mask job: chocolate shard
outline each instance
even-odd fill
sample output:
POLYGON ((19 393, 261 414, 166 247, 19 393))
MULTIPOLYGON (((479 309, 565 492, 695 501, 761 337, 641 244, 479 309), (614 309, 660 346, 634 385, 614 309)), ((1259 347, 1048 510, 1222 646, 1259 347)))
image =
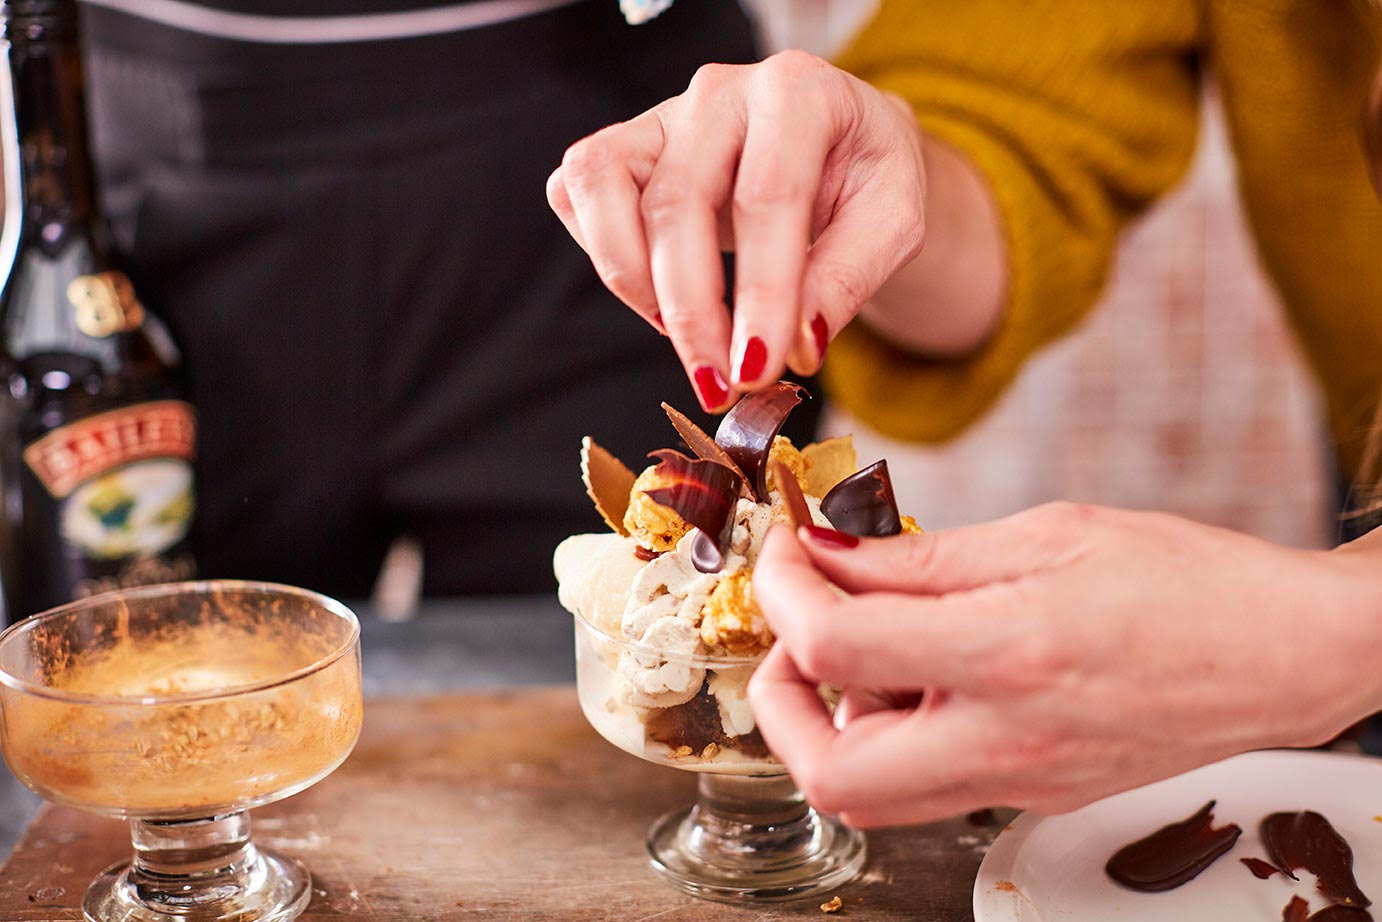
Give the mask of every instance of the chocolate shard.
POLYGON ((1245 865, 1253 875, 1259 879, 1267 879, 1279 872, 1278 868, 1264 860, 1254 857, 1244 857, 1239 860, 1245 865))
POLYGON ((1215 829, 1212 824, 1215 801, 1210 801, 1192 816, 1182 821, 1168 825, 1145 837, 1121 848, 1107 862, 1105 871, 1114 881, 1131 889, 1146 892, 1158 892, 1173 889, 1191 880, 1233 847, 1241 833, 1241 828, 1234 823, 1215 829))
POLYGON ((727 412, 717 430, 714 441, 728 454, 745 478, 755 501, 767 502, 767 462, 772 444, 789 412, 801 402, 804 387, 788 382, 780 381, 760 391, 746 395, 727 412))
POLYGON ((702 460, 715 461, 733 470, 743 478, 744 473, 726 451, 717 444, 714 439, 702 430, 696 423, 664 401, 661 406, 675 429, 695 455, 702 460))
POLYGON ((1333 902, 1361 909, 1368 907, 1372 901, 1361 891, 1353 874, 1353 856, 1350 846, 1321 814, 1311 811, 1272 813, 1262 820, 1259 833, 1269 861, 1292 879, 1296 879, 1295 871, 1302 868, 1316 875, 1318 890, 1333 902))
POLYGON ((860 537, 885 537, 899 534, 903 529, 886 461, 881 460, 846 478, 829 491, 821 502, 821 511, 837 530, 860 537))
POLYGON ((626 537, 630 534, 623 523, 636 475, 614 456, 587 436, 582 439, 580 462, 582 478, 587 493, 601 517, 613 531, 626 537))
POLYGON ((1309 912, 1307 901, 1297 895, 1293 895, 1291 899, 1282 910, 1282 922, 1306 922, 1309 912))
POLYGON ((773 460, 771 464, 774 476, 779 488, 779 493, 783 496, 793 527, 798 528, 807 527, 814 524, 810 511, 797 479, 784 462, 773 460))
POLYGON ((714 569, 703 572, 716 572, 722 564, 731 538, 734 512, 743 480, 737 472, 714 461, 691 459, 674 450, 662 449, 649 454, 659 462, 654 471, 657 482, 664 485, 643 491, 655 502, 672 509, 686 522, 698 529, 712 544, 719 557, 719 563, 714 569))

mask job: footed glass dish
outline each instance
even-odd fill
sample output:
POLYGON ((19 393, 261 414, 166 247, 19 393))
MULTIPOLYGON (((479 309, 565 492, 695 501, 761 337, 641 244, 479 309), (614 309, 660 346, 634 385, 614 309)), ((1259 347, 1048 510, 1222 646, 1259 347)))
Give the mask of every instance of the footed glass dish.
POLYGON ((311 900, 311 878, 301 862, 254 845, 247 810, 294 794, 327 776, 349 755, 358 739, 362 718, 359 622, 343 605, 313 592, 269 584, 222 581, 172 584, 112 592, 67 605, 19 622, 0 635, 0 744, 14 774, 46 800, 131 821, 133 857, 104 871, 86 892, 82 908, 89 922, 278 922, 298 917, 311 900))
POLYGON ((578 692, 582 710, 593 727, 612 744, 650 762, 700 774, 697 803, 656 820, 646 841, 652 867, 667 883, 698 897, 730 903, 772 902, 824 895, 856 877, 867 860, 864 834, 812 809, 758 734, 745 694, 759 657, 685 655, 641 646, 609 636, 577 614, 574 625, 578 692))

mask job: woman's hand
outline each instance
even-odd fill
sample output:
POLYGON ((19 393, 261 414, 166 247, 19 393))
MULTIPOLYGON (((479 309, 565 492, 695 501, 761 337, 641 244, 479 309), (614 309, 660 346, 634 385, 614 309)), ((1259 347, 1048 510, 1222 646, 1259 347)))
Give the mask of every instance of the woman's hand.
POLYGON ((686 92, 627 122, 611 126, 573 145, 547 183, 549 202, 593 262, 603 281, 621 300, 670 337, 705 409, 723 410, 739 392, 779 379, 785 364, 802 375, 817 371, 828 342, 890 276, 920 253, 925 227, 926 171, 919 128, 906 104, 804 52, 784 52, 752 66, 707 65, 698 71, 686 92), (734 318, 727 315, 720 249, 736 251, 734 318))
POLYGON ((868 540, 850 548, 779 529, 769 536, 754 571, 754 593, 779 640, 751 683, 751 698, 763 735, 812 802, 860 827, 929 821, 991 804, 1058 812, 1252 748, 1319 744, 1382 705, 1382 569, 1377 546, 1333 553, 1296 551, 1167 515, 1055 504, 986 525, 933 534, 868 540), (846 688, 834 722, 814 691, 821 681, 846 688), (852 594, 841 598, 830 582, 852 594))

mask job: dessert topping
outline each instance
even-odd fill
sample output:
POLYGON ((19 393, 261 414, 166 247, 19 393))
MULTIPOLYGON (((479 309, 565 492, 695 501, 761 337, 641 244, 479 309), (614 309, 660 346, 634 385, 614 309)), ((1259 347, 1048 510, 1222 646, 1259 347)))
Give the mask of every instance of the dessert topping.
POLYGON ((805 464, 805 482, 802 487, 810 496, 823 497, 836 485, 858 469, 857 455, 850 434, 826 439, 806 446, 801 451, 805 464))
POLYGON ((723 647, 730 655, 750 655, 762 652, 771 645, 774 639, 765 619, 753 598, 750 575, 748 569, 741 569, 722 577, 707 599, 700 627, 700 637, 708 648, 723 647))
POLYGON ((814 522, 809 508, 797 480, 783 462, 774 460, 771 464, 780 493, 784 499, 793 529, 812 526, 814 522))
POLYGON ((586 491, 601 517, 610 528, 621 535, 628 536, 630 531, 623 524, 635 478, 634 472, 587 436, 582 439, 581 458, 581 472, 586 491))
POLYGON ((743 472, 725 450, 721 447, 693 421, 664 401, 661 406, 674 427, 694 454, 700 459, 719 463, 731 469, 743 477, 743 472))
POLYGON ((768 501, 767 463, 770 451, 783 423, 790 412, 801 401, 804 390, 800 385, 780 381, 764 389, 745 396, 727 412, 717 430, 714 440, 734 461, 747 480, 748 487, 758 502, 768 501))
POLYGON ((821 510, 833 526, 842 532, 860 537, 884 537, 899 534, 903 529, 885 459, 880 461, 846 478, 829 491, 821 500, 821 510))
POLYGON ((738 473, 714 461, 694 460, 670 449, 661 449, 650 454, 660 461, 652 470, 652 478, 657 485, 643 490, 644 494, 655 503, 670 508, 686 523, 700 530, 714 545, 722 559, 728 548, 741 481, 738 473))

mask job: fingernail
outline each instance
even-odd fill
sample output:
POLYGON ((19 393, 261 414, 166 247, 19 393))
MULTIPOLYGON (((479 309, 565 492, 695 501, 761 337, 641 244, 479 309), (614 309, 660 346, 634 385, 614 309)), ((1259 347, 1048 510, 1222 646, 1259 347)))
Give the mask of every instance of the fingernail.
POLYGON ((855 536, 832 529, 814 525, 808 525, 803 528, 812 539, 825 545, 840 548, 853 548, 859 545, 859 539, 855 536))
POLYGON ((703 365, 696 368, 693 373, 693 382, 699 398, 704 408, 708 411, 712 411, 720 407, 728 400, 729 388, 720 372, 712 366, 703 365))
POLYGON ((817 313, 811 322, 810 327, 817 349, 817 358, 818 362, 823 360, 828 344, 828 326, 822 314, 817 313))
POLYGON ((760 337, 754 336, 748 339, 744 345, 743 350, 735 376, 738 383, 747 384, 757 381, 761 376, 766 366, 767 356, 766 345, 760 337))

